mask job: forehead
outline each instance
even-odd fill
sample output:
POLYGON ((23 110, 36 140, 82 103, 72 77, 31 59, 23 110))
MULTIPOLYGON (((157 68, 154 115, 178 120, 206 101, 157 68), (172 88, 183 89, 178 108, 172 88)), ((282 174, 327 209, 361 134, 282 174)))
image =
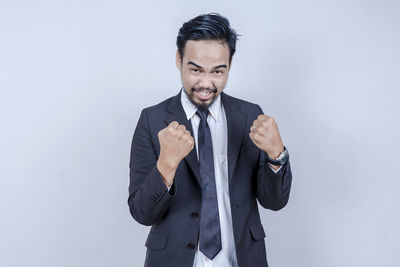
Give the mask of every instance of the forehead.
POLYGON ((194 61, 199 64, 203 66, 212 65, 212 66, 222 64, 228 65, 229 61, 229 48, 228 44, 224 41, 216 40, 200 40, 196 41, 192 40, 188 40, 185 46, 183 59, 185 63, 189 61, 194 61))

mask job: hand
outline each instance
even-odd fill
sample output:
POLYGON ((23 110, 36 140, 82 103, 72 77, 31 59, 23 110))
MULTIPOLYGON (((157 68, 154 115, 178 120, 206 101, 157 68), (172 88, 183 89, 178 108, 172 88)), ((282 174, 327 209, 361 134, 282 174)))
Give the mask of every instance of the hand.
POLYGON ((260 114, 254 122, 250 129, 250 133, 249 134, 250 138, 257 147, 262 150, 266 152, 268 156, 272 159, 276 159, 284 149, 283 143, 279 131, 278 126, 274 118, 263 114, 260 114))
POLYGON ((158 137, 160 145, 160 155, 157 163, 157 167, 161 174, 162 174, 164 183, 168 186, 172 184, 174 176, 177 168, 182 159, 186 157, 194 147, 194 140, 190 133, 184 125, 179 125, 178 121, 173 121, 165 128, 158 132, 158 137))

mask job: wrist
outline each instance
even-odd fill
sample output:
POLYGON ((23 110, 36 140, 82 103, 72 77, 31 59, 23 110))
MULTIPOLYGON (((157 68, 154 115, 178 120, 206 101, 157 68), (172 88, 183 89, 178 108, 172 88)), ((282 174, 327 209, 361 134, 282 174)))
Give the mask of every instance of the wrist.
POLYGON ((266 159, 265 159, 275 170, 274 166, 280 166, 285 165, 289 158, 289 153, 285 146, 283 150, 278 156, 270 156, 266 151, 266 159))
POLYGON ((161 167, 167 171, 171 171, 176 169, 179 164, 179 161, 177 164, 174 160, 173 161, 171 156, 165 156, 164 153, 161 152, 157 162, 157 165, 161 166, 161 167))
POLYGON ((270 152, 266 151, 265 152, 268 156, 269 158, 274 160, 278 158, 285 149, 283 145, 279 150, 269 151, 270 152))
POLYGON ((172 185, 176 170, 176 167, 173 165, 161 159, 160 158, 157 162, 157 168, 161 175, 163 181, 166 185, 168 187, 172 185))

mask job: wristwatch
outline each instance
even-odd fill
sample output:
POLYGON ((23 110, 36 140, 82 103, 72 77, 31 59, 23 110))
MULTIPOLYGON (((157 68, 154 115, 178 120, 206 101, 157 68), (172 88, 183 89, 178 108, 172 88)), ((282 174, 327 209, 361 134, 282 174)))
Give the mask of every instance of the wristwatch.
POLYGON ((284 151, 274 160, 269 157, 267 153, 265 153, 266 157, 266 161, 273 165, 276 165, 281 166, 285 164, 288 160, 289 159, 289 155, 288 151, 286 147, 284 147, 284 151))

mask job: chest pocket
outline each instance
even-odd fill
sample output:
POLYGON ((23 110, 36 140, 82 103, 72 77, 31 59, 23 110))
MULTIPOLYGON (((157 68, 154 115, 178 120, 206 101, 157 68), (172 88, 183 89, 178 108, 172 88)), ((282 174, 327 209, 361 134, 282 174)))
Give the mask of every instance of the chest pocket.
POLYGON ((156 250, 163 250, 166 246, 168 239, 168 235, 163 233, 158 233, 150 231, 150 232, 147 238, 145 245, 148 248, 156 250))
POLYGON ((262 225, 261 223, 256 223, 258 224, 253 224, 249 225, 249 229, 252 237, 254 240, 260 240, 264 238, 265 238, 266 235, 262 225))

